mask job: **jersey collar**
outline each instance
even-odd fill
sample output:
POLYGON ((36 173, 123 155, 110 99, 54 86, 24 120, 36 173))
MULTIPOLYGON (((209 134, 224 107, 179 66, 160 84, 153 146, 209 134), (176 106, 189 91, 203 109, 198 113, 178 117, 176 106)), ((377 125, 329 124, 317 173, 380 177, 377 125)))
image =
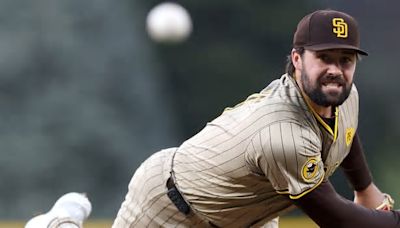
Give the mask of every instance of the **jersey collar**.
POLYGON ((335 113, 334 111, 335 118, 335 122, 334 129, 331 128, 320 116, 312 107, 308 100, 301 90, 296 81, 293 77, 288 74, 286 74, 288 78, 290 78, 294 84, 297 88, 306 104, 313 114, 318 122, 332 135, 333 139, 333 141, 336 141, 338 133, 338 124, 339 108, 337 107, 335 107, 335 113))
POLYGON ((335 116, 335 122, 334 129, 331 128, 320 116, 312 107, 307 99, 303 97, 307 105, 312 112, 315 117, 320 124, 333 136, 333 140, 336 141, 338 132, 338 122, 339 108, 337 107, 335 107, 334 118, 335 116))

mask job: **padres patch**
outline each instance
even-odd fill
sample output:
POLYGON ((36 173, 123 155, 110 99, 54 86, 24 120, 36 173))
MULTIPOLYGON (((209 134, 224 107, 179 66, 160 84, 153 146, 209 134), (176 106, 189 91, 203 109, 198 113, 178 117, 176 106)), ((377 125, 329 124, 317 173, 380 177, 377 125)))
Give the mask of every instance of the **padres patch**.
POLYGON ((355 129, 353 128, 347 128, 345 132, 345 141, 347 146, 349 146, 353 140, 353 138, 355 134, 355 129))
POLYGON ((319 170, 318 161, 316 158, 309 158, 305 163, 302 168, 302 178, 307 182, 311 182, 315 176, 316 176, 319 170))

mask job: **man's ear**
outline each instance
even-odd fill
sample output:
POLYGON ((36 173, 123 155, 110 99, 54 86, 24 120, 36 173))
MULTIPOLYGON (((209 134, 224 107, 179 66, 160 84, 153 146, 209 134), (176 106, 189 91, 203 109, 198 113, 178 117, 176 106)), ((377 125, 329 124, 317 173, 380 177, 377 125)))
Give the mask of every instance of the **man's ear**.
POLYGON ((302 70, 302 65, 303 67, 301 55, 294 49, 292 49, 291 54, 291 56, 292 62, 295 68, 300 71, 302 70))

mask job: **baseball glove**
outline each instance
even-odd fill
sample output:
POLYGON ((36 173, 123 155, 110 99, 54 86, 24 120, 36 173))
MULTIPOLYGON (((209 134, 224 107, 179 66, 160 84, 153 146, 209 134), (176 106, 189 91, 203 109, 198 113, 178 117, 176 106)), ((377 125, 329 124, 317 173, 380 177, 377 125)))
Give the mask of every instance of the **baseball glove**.
POLYGON ((395 203, 391 196, 388 194, 384 193, 385 200, 384 198, 383 202, 375 209, 388 211, 390 210, 393 210, 394 206, 394 202, 395 203))

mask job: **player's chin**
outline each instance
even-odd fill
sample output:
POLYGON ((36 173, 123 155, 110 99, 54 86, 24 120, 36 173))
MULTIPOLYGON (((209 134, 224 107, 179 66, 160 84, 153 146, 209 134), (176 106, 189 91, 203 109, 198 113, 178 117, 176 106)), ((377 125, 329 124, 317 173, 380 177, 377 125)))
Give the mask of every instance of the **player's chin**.
POLYGON ((347 97, 344 93, 328 93, 330 94, 325 94, 326 99, 326 103, 330 105, 331 106, 338 106, 342 104, 343 104, 347 97))

